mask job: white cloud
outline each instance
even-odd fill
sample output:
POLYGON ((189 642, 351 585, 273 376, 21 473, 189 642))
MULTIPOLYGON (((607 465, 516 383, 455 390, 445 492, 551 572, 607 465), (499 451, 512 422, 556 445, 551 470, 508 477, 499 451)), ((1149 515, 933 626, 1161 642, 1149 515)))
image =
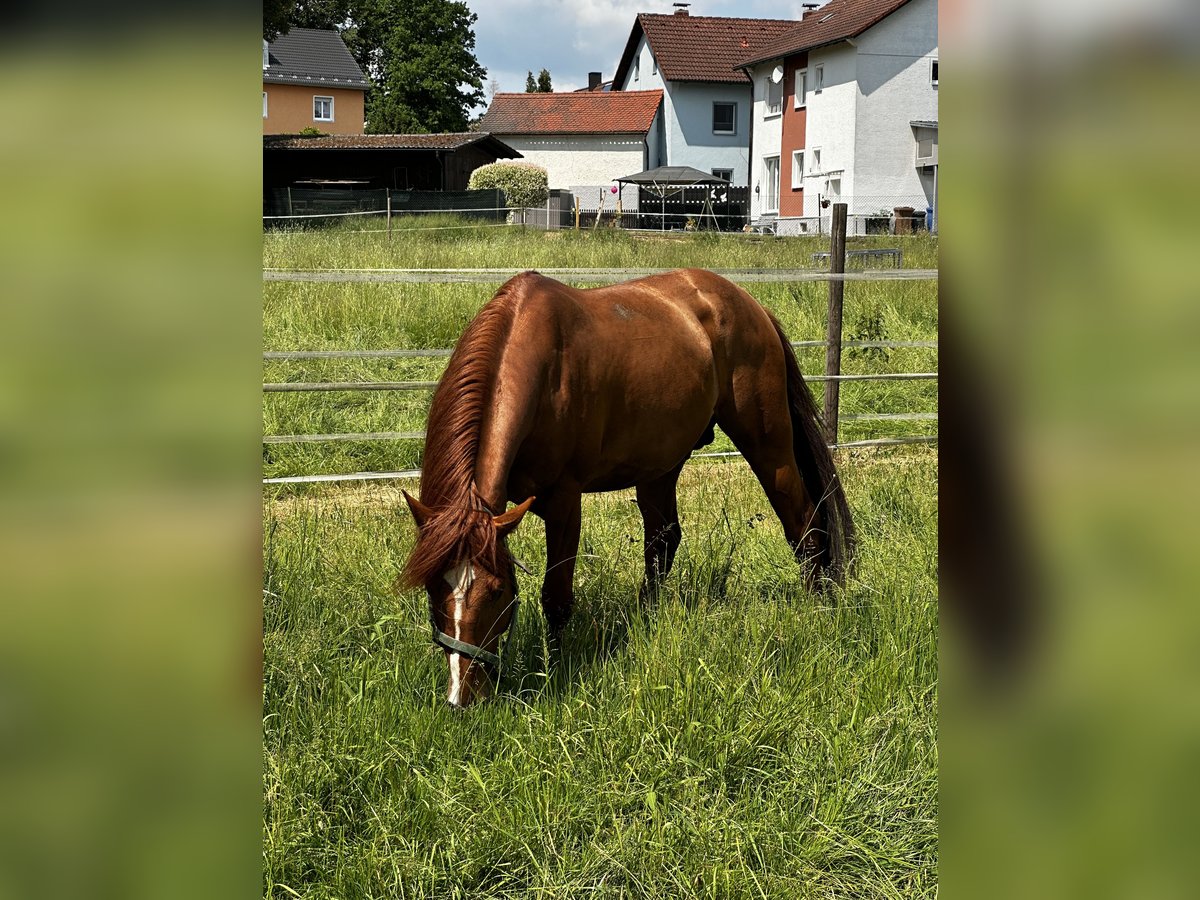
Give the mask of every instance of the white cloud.
MULTIPOLYGON (((611 79, 638 13, 672 13, 671 0, 467 0, 468 5, 476 15, 476 57, 489 72, 484 81, 497 80, 503 93, 524 91, 526 73, 549 69, 555 91, 566 91, 587 85, 587 73, 600 70, 604 79, 611 79)), ((800 18, 801 2, 781 3, 776 0, 694 0, 689 14, 762 18, 800 18)))

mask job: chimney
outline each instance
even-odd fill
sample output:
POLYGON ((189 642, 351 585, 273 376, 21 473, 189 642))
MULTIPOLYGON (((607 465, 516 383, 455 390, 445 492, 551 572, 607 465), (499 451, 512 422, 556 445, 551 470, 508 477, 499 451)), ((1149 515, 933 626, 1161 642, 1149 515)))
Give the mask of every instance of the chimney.
POLYGON ((677 2, 672 4, 675 8, 674 14, 677 15, 688 16, 689 14, 688 7, 692 4, 681 2, 677 2))
POLYGON ((588 72, 588 91, 596 91, 600 87, 602 79, 602 72, 588 72))
POLYGON ((802 20, 807 18, 815 12, 817 11, 818 3, 803 3, 801 7, 805 10, 802 15, 802 20))

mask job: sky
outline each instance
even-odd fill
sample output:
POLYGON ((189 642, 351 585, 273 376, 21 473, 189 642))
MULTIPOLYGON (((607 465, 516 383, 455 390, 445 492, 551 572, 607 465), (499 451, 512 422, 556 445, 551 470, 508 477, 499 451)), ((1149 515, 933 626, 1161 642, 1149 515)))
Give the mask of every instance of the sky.
MULTIPOLYGON (((519 92, 525 89, 526 73, 549 69, 555 91, 573 90, 587 85, 588 71, 601 71, 604 80, 611 79, 638 13, 673 13, 672 0, 465 0, 478 19, 475 25, 477 58, 488 71, 484 91, 490 94, 489 81, 498 81, 500 92, 519 92)), ((803 8, 798 0, 693 0, 688 13, 692 15, 799 19, 803 8)))

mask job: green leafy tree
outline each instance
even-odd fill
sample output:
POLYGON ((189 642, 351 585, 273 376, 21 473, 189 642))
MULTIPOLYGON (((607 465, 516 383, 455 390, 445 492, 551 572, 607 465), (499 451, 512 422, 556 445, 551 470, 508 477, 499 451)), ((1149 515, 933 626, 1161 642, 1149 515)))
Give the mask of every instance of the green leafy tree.
POLYGON ((263 38, 269 41, 275 39, 279 34, 287 31, 291 23, 291 17, 296 4, 296 0, 263 0, 263 38))
POLYGON ((537 92, 538 89, 532 71, 528 71, 525 89, 525 92, 530 93, 537 92))
POLYGON ((537 82, 537 92, 549 93, 552 92, 551 77, 549 71, 543 68, 539 74, 537 82))

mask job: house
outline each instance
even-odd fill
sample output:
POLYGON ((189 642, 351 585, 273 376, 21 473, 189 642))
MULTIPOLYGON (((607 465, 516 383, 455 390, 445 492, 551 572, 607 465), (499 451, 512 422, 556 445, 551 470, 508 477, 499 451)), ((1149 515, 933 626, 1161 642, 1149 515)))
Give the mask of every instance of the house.
POLYGON ((608 188, 616 179, 649 168, 659 152, 657 127, 663 95, 661 90, 617 92, 597 91, 542 93, 496 93, 479 126, 519 152, 526 161, 546 168, 550 187, 573 190, 608 188))
POLYGON ((308 126, 330 134, 363 134, 365 121, 364 98, 370 84, 337 32, 295 27, 271 41, 263 41, 263 134, 297 133, 308 126))
POLYGON ((922 217, 927 207, 937 210, 938 58, 937 0, 834 0, 807 14, 778 40, 741 59, 738 64, 754 81, 751 218, 759 224, 773 223, 778 234, 797 234, 822 228, 819 216, 830 216, 825 201, 848 203, 850 234, 886 229, 887 214, 899 207, 913 207, 922 217))
POLYGON ((470 175, 478 167, 503 159, 519 158, 518 152, 493 136, 483 132, 399 135, 332 135, 328 136, 264 135, 263 184, 267 192, 294 186, 371 189, 387 188, 393 191, 466 191, 470 175))
POLYGON ((747 185, 749 176, 750 110, 753 99, 751 79, 733 64, 771 44, 796 24, 794 19, 756 19, 690 16, 685 6, 673 14, 638 14, 613 78, 613 91, 659 89, 664 92, 663 111, 652 146, 659 152, 648 161, 647 167, 686 165, 727 179, 734 185, 747 185))

